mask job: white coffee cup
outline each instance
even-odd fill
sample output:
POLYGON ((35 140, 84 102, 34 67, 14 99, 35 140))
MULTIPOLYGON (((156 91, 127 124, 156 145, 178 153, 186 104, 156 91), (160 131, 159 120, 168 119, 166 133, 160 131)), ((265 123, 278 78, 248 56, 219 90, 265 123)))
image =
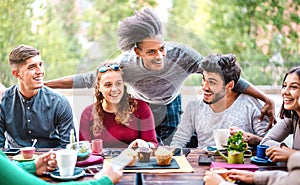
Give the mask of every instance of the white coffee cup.
POLYGON ((77 159, 77 151, 75 150, 67 149, 64 149, 56 151, 56 159, 59 170, 60 176, 64 177, 65 176, 73 176, 74 174, 74 170, 77 159))
POLYGON ((223 148, 223 146, 227 145, 227 141, 230 135, 230 130, 228 129, 215 129, 217 130, 213 130, 213 137, 217 148, 219 149, 223 148))

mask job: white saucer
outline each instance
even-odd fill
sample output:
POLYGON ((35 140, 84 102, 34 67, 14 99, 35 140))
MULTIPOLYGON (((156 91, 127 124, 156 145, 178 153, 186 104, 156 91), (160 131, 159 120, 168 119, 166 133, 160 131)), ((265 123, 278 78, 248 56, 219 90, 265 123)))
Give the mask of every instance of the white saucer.
POLYGON ((50 174, 51 177, 62 180, 73 180, 78 178, 84 175, 85 173, 85 171, 81 168, 75 167, 74 171, 74 175, 72 176, 60 176, 59 171, 60 170, 57 170, 51 173, 50 174))

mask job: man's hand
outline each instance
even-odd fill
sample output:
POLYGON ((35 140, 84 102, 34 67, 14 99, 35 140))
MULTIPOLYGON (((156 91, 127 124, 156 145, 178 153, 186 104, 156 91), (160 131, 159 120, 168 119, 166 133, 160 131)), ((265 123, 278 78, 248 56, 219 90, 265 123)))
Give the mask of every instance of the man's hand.
POLYGON ((275 106, 274 101, 268 98, 265 101, 265 105, 263 107, 261 111, 261 115, 259 116, 258 121, 261 122, 264 116, 268 116, 269 118, 269 122, 268 127, 264 130, 265 132, 272 128, 273 123, 275 124, 277 123, 275 113, 275 106))
POLYGON ((54 154, 51 149, 50 151, 41 155, 34 161, 36 168, 36 175, 43 175, 45 171, 46 172, 53 171, 55 170, 57 165, 56 161, 55 157, 56 158, 55 154, 54 154))

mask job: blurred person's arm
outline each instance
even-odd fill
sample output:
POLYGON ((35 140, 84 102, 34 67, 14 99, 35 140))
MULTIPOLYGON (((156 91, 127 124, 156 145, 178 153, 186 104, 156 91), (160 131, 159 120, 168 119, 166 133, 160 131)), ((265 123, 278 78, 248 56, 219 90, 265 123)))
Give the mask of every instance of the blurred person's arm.
MULTIPOLYGON (((33 185, 31 184, 40 185, 49 185, 51 184, 34 175, 30 173, 27 173, 26 170, 30 170, 34 173, 36 168, 34 161, 24 162, 21 163, 15 162, 16 164, 20 164, 19 166, 14 164, 13 162, 8 159, 4 153, 0 149, 0 170, 1 168, 0 173, 1 185, 33 185)), ((66 185, 100 185, 98 184, 105 185, 112 185, 115 183, 119 182, 122 176, 122 171, 113 171, 111 167, 110 167, 102 169, 104 170, 103 177, 97 180, 95 179, 87 181, 77 181, 61 182, 57 184, 66 185)))

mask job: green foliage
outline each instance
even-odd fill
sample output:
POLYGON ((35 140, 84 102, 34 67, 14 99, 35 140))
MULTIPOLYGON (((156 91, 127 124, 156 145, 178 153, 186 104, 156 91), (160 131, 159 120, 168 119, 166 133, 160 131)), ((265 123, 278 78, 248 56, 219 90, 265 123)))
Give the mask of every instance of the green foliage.
POLYGON ((31 22, 32 12, 29 5, 34 1, 32 0, 26 0, 22 1, 12 0, 2 0, 0 6, 0 42, 0 78, 2 82, 6 87, 16 82, 12 77, 11 72, 8 61, 8 55, 11 49, 16 45, 20 43, 24 43, 29 42, 32 40, 30 36, 31 28, 31 22))
POLYGON ((227 143, 228 147, 228 151, 237 151, 242 152, 247 150, 248 146, 246 142, 244 142, 242 135, 243 137, 243 135, 241 131, 238 132, 228 138, 227 143))
POLYGON ((185 43, 195 48, 201 53, 206 54, 202 49, 204 44, 210 48, 211 53, 235 53, 243 70, 242 76, 256 85, 277 85, 281 83, 281 79, 289 68, 299 64, 298 60, 300 56, 299 51, 300 50, 299 39, 300 33, 295 24, 299 26, 300 19, 298 14, 300 7, 299 0, 295 1, 273 0, 250 0, 246 1, 226 0, 219 0, 205 1, 207 0, 187 1, 173 0, 173 5, 169 19, 172 23, 180 25, 194 33, 194 37, 190 34, 182 34, 182 32, 172 32, 173 38, 180 38, 185 43), (202 42, 192 42, 200 37, 202 42))
POLYGON ((18 0, 3 0, 0 5, 0 31, 0 41, 0 65, 1 63, 0 73, 1 81, 6 87, 16 83, 16 79, 12 77, 8 62, 8 56, 10 51, 16 46, 22 44, 31 45, 41 51, 42 58, 45 62, 46 75, 46 79, 51 79, 74 73, 74 70, 80 60, 82 53, 81 45, 79 44, 75 35, 78 31, 78 23, 71 22, 75 17, 67 16, 70 10, 74 8, 74 2, 70 0, 62 1, 60 5, 54 4, 49 0, 46 4, 44 3, 38 4, 39 2, 32 0, 16 1, 18 0))
MULTIPOLYGON (((204 56, 213 53, 235 53, 243 70, 242 76, 254 84, 261 85, 275 85, 279 84, 284 73, 293 66, 298 65, 300 56, 299 51, 299 29, 300 19, 298 14, 300 1, 268 0, 250 0, 246 1, 226 0, 188 0, 184 1, 178 0, 172 0, 172 6, 169 10, 168 23, 164 22, 166 40, 184 43, 194 48, 204 56)), ((114 58, 120 54, 117 45, 117 26, 119 21, 133 14, 134 10, 141 10, 144 6, 156 7, 158 0, 112 0, 108 1, 98 0, 83 1, 79 8, 74 0, 54 1, 48 0, 44 1, 26 0, 21 1, 13 0, 2 0, 0 4, 0 79, 5 86, 9 86, 17 82, 12 76, 8 63, 8 55, 12 48, 20 44, 29 44, 40 50, 46 67, 46 80, 60 77, 78 72, 85 72, 94 68, 105 60, 114 58), (86 39, 87 44, 83 46, 79 41, 78 35, 86 39), (85 46, 93 42, 90 47, 85 46)), ((200 85, 202 76, 193 75, 184 83, 190 85, 200 85)), ((168 17, 161 16, 163 21, 168 17)))

